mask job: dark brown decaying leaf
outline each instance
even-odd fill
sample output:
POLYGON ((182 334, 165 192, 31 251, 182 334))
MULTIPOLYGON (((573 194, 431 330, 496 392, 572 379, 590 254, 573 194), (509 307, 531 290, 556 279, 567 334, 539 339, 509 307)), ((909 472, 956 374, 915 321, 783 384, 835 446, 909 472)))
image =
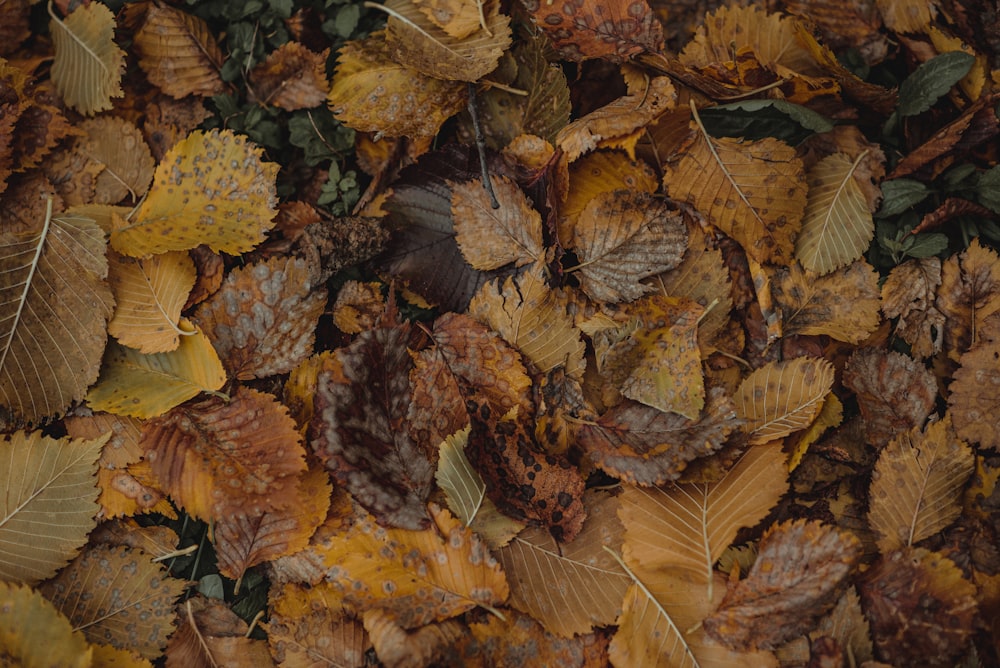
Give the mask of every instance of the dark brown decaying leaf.
POLYGON ((313 418, 309 427, 309 443, 338 483, 344 485, 356 500, 372 512, 380 523, 417 530, 427 527, 430 521, 424 506, 433 482, 434 467, 430 459, 431 454, 414 441, 404 426, 410 407, 410 371, 412 364, 407 348, 410 325, 398 325, 393 327, 383 326, 361 333, 350 346, 339 349, 336 354, 342 363, 341 373, 336 375, 329 371, 320 371, 317 381, 313 418))
POLYGON ((813 521, 797 520, 772 527, 760 541, 758 556, 747 577, 728 591, 719 607, 704 623, 708 633, 729 647, 743 650, 755 648, 772 649, 813 627, 817 619, 832 608, 842 593, 862 554, 861 542, 850 533, 813 521))
POLYGON ((529 0, 524 4, 537 23, 550 37, 563 56, 570 60, 579 61, 591 58, 605 58, 613 62, 618 62, 646 51, 656 51, 662 42, 663 34, 662 28, 655 14, 644 0, 614 0, 608 3, 597 0, 542 2, 538 0, 529 0))
POLYGON ((930 372, 911 358, 900 353, 875 349, 863 349, 855 352, 848 361, 844 374, 843 384, 858 395, 858 402, 864 421, 867 443, 879 448, 883 447, 896 435, 922 425, 932 409, 937 395, 937 383, 930 372))

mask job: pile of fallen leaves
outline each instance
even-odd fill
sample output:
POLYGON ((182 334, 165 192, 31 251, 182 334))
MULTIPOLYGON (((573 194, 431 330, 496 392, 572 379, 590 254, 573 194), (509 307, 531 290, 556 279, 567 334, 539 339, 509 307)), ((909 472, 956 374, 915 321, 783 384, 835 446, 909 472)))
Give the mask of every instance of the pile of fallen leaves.
POLYGON ((996 10, 949 2, 788 0, 779 8, 650 6, 643 0, 524 1, 388 0, 386 28, 329 53, 314 27, 336 3, 280 3, 290 38, 243 75, 247 105, 309 115, 356 131, 357 164, 370 176, 353 216, 333 216, 322 204, 329 173, 306 159, 278 165, 245 136, 216 126, 203 101, 230 91, 221 39, 201 17, 161 1, 130 3, 118 15, 97 2, 39 8, 21 0, 0 6, 0 419, 0 656, 25 665, 96 666, 432 666, 988 666, 1000 662, 1000 264, 995 247, 1000 42, 996 10), (297 185, 279 202, 278 181, 297 185))

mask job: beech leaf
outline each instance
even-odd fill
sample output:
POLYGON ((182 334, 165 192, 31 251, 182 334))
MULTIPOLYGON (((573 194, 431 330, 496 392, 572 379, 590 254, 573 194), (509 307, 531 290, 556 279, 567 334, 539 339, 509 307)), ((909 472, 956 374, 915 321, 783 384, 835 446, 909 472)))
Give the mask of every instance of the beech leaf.
POLYGON ((869 522, 878 535, 878 547, 883 554, 918 542, 937 533, 952 523, 961 513, 961 492, 974 469, 974 456, 969 446, 957 438, 952 427, 950 416, 946 415, 944 419, 934 422, 922 432, 917 428, 898 434, 880 454, 873 473, 870 494, 869 522))
POLYGON ((288 584, 274 590, 269 596, 269 621, 264 626, 273 657, 282 665, 314 666, 318 660, 332 666, 358 666, 364 663, 364 654, 370 646, 365 630, 360 622, 343 614, 334 603, 338 598, 331 583, 323 582, 315 586, 288 584))
POLYGON ((97 439, 52 439, 37 432, 16 432, 0 443, 0 460, 4 461, 3 483, 7 491, 0 499, 0 579, 32 585, 53 575, 74 557, 77 551, 85 545, 88 534, 96 525, 98 491, 96 485, 97 462, 102 447, 111 436, 110 431, 97 439))
POLYGON ((603 58, 613 62, 619 62, 647 51, 658 51, 663 38, 663 31, 655 13, 644 0, 629 2, 622 0, 607 3, 590 0, 579 2, 558 1, 553 3, 530 0, 524 3, 537 25, 547 33, 560 51, 567 59, 578 61, 594 58, 603 58))
POLYGON ((79 6, 63 20, 58 19, 49 5, 50 27, 55 53, 51 75, 52 80, 67 105, 88 116, 100 111, 112 108, 111 97, 122 97, 121 79, 125 68, 125 53, 114 43, 115 20, 114 15, 108 7, 99 3, 94 3, 79 6))

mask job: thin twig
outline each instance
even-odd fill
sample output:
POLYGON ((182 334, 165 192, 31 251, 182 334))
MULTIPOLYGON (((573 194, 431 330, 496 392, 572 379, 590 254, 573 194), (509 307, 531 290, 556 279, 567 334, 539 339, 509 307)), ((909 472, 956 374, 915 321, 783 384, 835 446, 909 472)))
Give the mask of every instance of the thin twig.
POLYGON ((487 167, 485 139, 478 117, 476 106, 475 86, 471 82, 467 84, 468 88, 468 110, 472 120, 474 130, 477 149, 479 154, 482 179, 483 185, 491 200, 491 207, 494 209, 499 209, 500 205, 495 194, 487 167))

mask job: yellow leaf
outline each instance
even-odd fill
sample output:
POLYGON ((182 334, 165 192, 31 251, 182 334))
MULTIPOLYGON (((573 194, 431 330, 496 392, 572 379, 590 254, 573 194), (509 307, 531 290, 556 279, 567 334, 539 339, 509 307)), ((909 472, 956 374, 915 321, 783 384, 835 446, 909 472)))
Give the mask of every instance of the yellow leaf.
POLYGON ((93 652, 93 659, 92 668, 152 668, 152 663, 147 659, 128 649, 119 649, 109 645, 96 643, 91 645, 93 652))
POLYGON ((0 580, 0 656, 8 666, 58 666, 66 668, 91 668, 93 650, 88 647, 85 639, 55 607, 38 592, 24 586, 0 580))
POLYGON ((414 4, 437 26, 443 30, 451 37, 461 40, 475 32, 481 27, 481 14, 484 4, 478 0, 414 0, 414 4))
POLYGON ((452 201, 451 210, 455 228, 455 239, 468 263, 476 269, 485 271, 497 269, 511 262, 519 266, 543 259, 542 220, 516 183, 505 177, 490 177, 500 208, 494 209, 481 180, 474 180, 467 183, 452 185, 452 201))
POLYGON ((880 296, 877 272, 862 259, 850 265, 820 277, 807 273, 796 262, 776 272, 771 281, 771 290, 774 302, 783 314, 783 335, 827 335, 837 340, 857 344, 867 338, 879 325, 880 296))
POLYGON ((122 97, 121 79, 125 65, 125 53, 114 43, 115 19, 110 9, 98 2, 79 6, 62 21, 57 18, 49 4, 50 27, 55 53, 51 74, 51 79, 67 105, 86 115, 112 108, 111 97, 122 97))
POLYGON ((146 198, 130 220, 120 222, 111 235, 111 245, 124 256, 139 257, 175 250, 187 250, 204 243, 214 251, 237 254, 248 251, 263 240, 265 234, 274 224, 273 219, 277 212, 275 182, 279 165, 260 161, 262 149, 255 147, 244 138, 227 130, 196 131, 170 149, 156 168, 153 183, 146 198))
POLYGON ((703 586, 712 588, 714 564, 736 536, 741 526, 752 526, 759 522, 786 491, 787 474, 780 445, 772 443, 750 447, 734 467, 716 482, 679 484, 666 488, 642 488, 625 484, 620 515, 625 527, 624 557, 630 568, 643 573, 667 571, 684 574, 703 586))
POLYGON ((510 18, 499 12, 500 0, 483 0, 481 6, 485 24, 480 29, 461 39, 453 37, 433 23, 416 4, 407 0, 388 0, 384 5, 389 14, 385 39, 391 56, 396 62, 405 63, 424 75, 438 79, 475 82, 496 69, 501 55, 509 48, 511 41, 510 18))
POLYGON ((874 236, 874 222, 861 188, 853 175, 866 154, 861 154, 853 162, 844 154, 836 153, 822 159, 808 171, 809 193, 801 231, 796 243, 795 255, 807 270, 825 274, 858 260, 874 236))
POLYGON ((800 229, 806 205, 806 182, 804 166, 793 148, 774 138, 751 141, 711 137, 699 122, 694 134, 682 148, 680 160, 671 168, 665 169, 664 183, 672 199, 689 203, 706 216, 710 222, 739 243, 750 257, 762 263, 782 264, 791 261, 795 238, 800 229))
POLYGON ((702 310, 698 304, 687 299, 653 295, 625 305, 619 316, 628 319, 624 325, 606 330, 592 337, 599 370, 602 376, 619 388, 624 396, 662 411, 673 412, 696 421, 705 403, 705 390, 700 351, 697 341, 697 326, 702 310))
POLYGON ((680 262, 687 244, 687 232, 679 213, 646 193, 619 190, 599 194, 584 207, 574 227, 570 245, 576 252, 580 262, 577 272, 582 290, 593 299, 605 302, 632 301, 651 291, 651 287, 638 283, 641 279, 673 268, 680 262))
POLYGON ((451 618, 477 606, 496 606, 506 601, 509 590, 505 575, 485 544, 447 511, 430 504, 429 511, 435 523, 429 529, 418 531, 379 528, 370 517, 362 520, 323 553, 324 563, 330 569, 327 578, 341 595, 344 602, 358 612, 377 609, 385 610, 397 624, 407 629, 451 618))
POLYGON ((122 344, 148 354, 173 351, 180 345, 180 336, 194 334, 178 327, 181 311, 197 278, 194 264, 186 252, 176 251, 138 260, 122 256, 112 251, 109 255, 109 279, 116 302, 115 313, 108 325, 108 332, 122 344))
POLYGON ((464 84, 425 76, 391 58, 383 33, 373 33, 369 38, 349 42, 340 49, 337 67, 327 99, 328 105, 341 123, 358 131, 382 133, 392 137, 419 137, 436 135, 442 123, 464 107, 467 93, 464 84))
MULTIPOLYGON (((108 345, 100 379, 88 392, 87 399, 92 408, 116 414, 144 418, 160 415, 202 392, 213 392, 220 389, 226 381, 224 370, 212 345, 200 331, 190 336, 182 337, 178 348, 171 352, 146 355, 132 349, 112 343, 108 345)), ((181 327, 191 328, 190 324, 182 320, 181 327)))
POLYGON ((364 663, 363 655, 370 647, 366 632, 360 622, 345 615, 336 603, 339 597, 328 582, 321 582, 313 586, 290 584, 273 588, 268 596, 269 622, 264 626, 273 655, 281 666, 307 668, 325 664, 331 666, 358 666, 364 663))
POLYGON ((883 554, 918 542, 937 533, 952 523, 961 513, 961 491, 975 467, 972 449, 955 435, 950 416, 946 414, 945 418, 931 424, 922 432, 916 427, 908 432, 899 434, 880 454, 873 473, 870 494, 869 522, 878 535, 878 547, 883 554))
POLYGON ((449 507, 462 522, 480 536, 494 549, 504 546, 525 527, 524 523, 502 514, 486 495, 486 486, 481 476, 472 466, 464 452, 471 427, 467 427, 446 438, 439 446, 438 468, 435 473, 436 481, 446 496, 449 507))
POLYGON ((742 382, 736 394, 737 409, 740 416, 747 420, 745 428, 750 435, 750 443, 764 443, 776 440, 808 426, 820 412, 825 398, 830 391, 834 378, 834 368, 826 359, 803 357, 790 360, 771 362, 755 371, 742 382))
POLYGON ((151 561, 150 556, 142 550, 121 546, 114 547, 102 545, 89 548, 82 553, 55 578, 46 582, 39 590, 92 642, 108 642, 117 647, 138 651, 144 657, 152 660, 160 655, 174 626, 174 603, 189 584, 171 576, 164 566, 151 561))
POLYGON ((497 553, 510 585, 510 606, 534 616, 550 633, 567 637, 590 632, 593 627, 613 623, 630 580, 605 547, 615 552, 620 549, 622 526, 616 515, 619 503, 615 497, 601 493, 588 493, 583 498, 588 515, 579 534, 568 544, 558 544, 544 527, 528 527, 497 553))
POLYGON ((549 288, 543 274, 545 268, 537 263, 522 275, 507 278, 501 285, 499 279, 485 284, 473 298, 469 307, 469 313, 519 350, 543 373, 564 365, 568 375, 579 376, 583 372, 585 346, 569 312, 569 298, 563 290, 549 288))
POLYGON ((96 485, 97 461, 102 447, 111 436, 110 432, 94 440, 74 439, 55 440, 35 432, 28 433, 16 432, 0 444, 0 461, 4 461, 3 483, 6 493, 0 496, 0 579, 34 584, 51 576, 69 561, 86 542, 88 533, 96 526, 95 516, 100 508, 97 503, 98 491, 96 485))
POLYGON ((818 416, 795 443, 794 447, 789 457, 788 464, 789 471, 794 471, 800 463, 807 450, 826 430, 840 425, 843 418, 843 404, 836 395, 831 392, 825 398, 818 416))

